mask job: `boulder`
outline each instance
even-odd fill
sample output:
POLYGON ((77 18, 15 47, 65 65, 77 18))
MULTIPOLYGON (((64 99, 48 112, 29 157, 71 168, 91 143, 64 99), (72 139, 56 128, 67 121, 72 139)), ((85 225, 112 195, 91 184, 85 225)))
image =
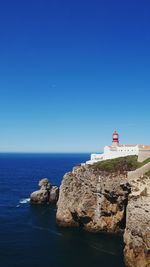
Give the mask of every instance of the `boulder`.
POLYGON ((30 196, 30 202, 34 204, 38 204, 53 203, 51 202, 56 203, 58 199, 59 189, 57 186, 52 186, 51 184, 47 178, 43 178, 43 179, 39 181, 40 190, 34 191, 30 196))
POLYGON ((41 188, 41 189, 45 190, 43 189, 49 190, 52 186, 49 181, 48 178, 43 178, 43 179, 39 181, 39 185, 41 188))
POLYGON ((30 202, 33 203, 37 204, 48 203, 49 201, 49 192, 50 191, 41 189, 39 190, 38 190, 34 192, 30 195, 30 202))

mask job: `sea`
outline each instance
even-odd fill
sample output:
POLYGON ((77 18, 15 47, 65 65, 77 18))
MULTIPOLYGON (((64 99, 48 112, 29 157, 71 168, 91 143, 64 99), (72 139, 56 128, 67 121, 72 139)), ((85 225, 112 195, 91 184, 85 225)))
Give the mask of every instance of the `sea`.
POLYGON ((0 156, 0 267, 89 267, 124 267, 123 258, 123 242, 122 237, 103 233, 96 234, 90 233, 78 228, 60 228, 56 223, 55 217, 56 213, 56 205, 31 205, 29 201, 30 193, 38 189, 38 183, 40 179, 47 177, 53 185, 60 185, 64 174, 72 169, 76 165, 89 159, 89 154, 18 154, 12 153, 8 154, 2 153, 0 156))

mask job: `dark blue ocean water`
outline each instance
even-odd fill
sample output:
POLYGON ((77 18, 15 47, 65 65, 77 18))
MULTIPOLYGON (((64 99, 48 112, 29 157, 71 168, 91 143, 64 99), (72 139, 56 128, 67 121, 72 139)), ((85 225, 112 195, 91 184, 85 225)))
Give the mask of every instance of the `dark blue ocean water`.
POLYGON ((54 184, 59 185, 65 172, 70 170, 77 164, 83 162, 89 158, 89 154, 0 154, 0 267, 74 267, 78 266, 85 267, 124 267, 122 254, 123 246, 121 237, 116 237, 111 235, 101 234, 94 234, 88 233, 80 229, 63 229, 58 227, 55 222, 55 216, 56 210, 55 205, 35 206, 28 203, 21 203, 19 202, 29 197, 30 193, 38 188, 38 182, 41 178, 46 177, 54 184))

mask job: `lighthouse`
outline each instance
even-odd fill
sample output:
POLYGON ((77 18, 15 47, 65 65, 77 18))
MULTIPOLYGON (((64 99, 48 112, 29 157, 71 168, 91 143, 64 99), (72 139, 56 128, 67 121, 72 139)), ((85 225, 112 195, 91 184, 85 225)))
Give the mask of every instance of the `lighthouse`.
POLYGON ((119 144, 119 133, 118 135, 117 131, 114 131, 112 135, 112 146, 118 146, 119 144))
POLYGON ((102 153, 91 154, 91 156, 90 160, 86 161, 86 164, 93 164, 98 162, 101 161, 113 159, 121 157, 125 157, 129 156, 134 155, 138 156, 138 161, 141 162, 148 158, 150 158, 150 147, 149 145, 137 144, 119 144, 119 135, 117 131, 114 131, 112 135, 112 145, 110 146, 108 145, 104 147, 104 152, 102 153))

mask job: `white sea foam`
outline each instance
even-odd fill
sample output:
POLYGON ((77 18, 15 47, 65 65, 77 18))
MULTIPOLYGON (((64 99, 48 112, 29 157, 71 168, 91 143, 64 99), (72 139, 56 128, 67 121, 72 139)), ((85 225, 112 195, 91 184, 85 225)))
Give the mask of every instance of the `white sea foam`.
POLYGON ((30 198, 26 198, 22 199, 18 202, 21 204, 25 204, 29 202, 30 202, 30 198))

